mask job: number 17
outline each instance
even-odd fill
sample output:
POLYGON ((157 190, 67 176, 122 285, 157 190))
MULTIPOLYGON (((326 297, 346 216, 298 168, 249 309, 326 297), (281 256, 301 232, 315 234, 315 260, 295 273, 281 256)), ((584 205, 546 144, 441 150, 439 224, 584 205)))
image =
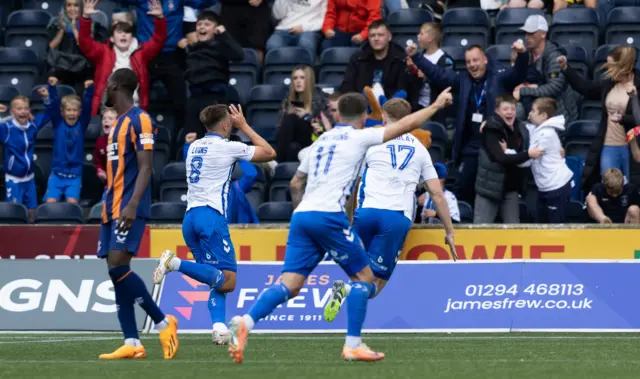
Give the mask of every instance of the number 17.
POLYGON ((415 147, 411 146, 403 145, 387 145, 391 155, 391 164, 393 169, 399 168, 399 170, 403 170, 409 163, 415 152, 415 147), (398 153, 402 151, 408 151, 407 155, 401 165, 397 168, 397 158, 396 149, 398 153))

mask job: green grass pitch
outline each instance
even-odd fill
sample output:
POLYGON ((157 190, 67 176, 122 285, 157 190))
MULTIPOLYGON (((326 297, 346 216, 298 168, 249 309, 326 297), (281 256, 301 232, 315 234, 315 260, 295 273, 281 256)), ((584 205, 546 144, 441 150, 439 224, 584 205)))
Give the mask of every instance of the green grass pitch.
POLYGON ((338 335, 251 335, 244 363, 240 366, 231 363, 225 347, 213 346, 210 335, 180 335, 180 349, 175 360, 163 361, 157 335, 143 335, 142 340, 147 350, 147 358, 142 360, 114 361, 97 361, 98 354, 112 351, 122 343, 120 335, 116 334, 0 334, 0 378, 128 378, 132 379, 187 378, 321 378, 326 379, 349 378, 383 378, 387 379, 418 378, 493 379, 560 378, 565 379, 640 378, 640 335, 634 334, 464 334, 442 335, 438 334, 366 335, 364 339, 372 348, 385 352, 386 360, 377 363, 344 362, 340 356, 344 336, 338 335))

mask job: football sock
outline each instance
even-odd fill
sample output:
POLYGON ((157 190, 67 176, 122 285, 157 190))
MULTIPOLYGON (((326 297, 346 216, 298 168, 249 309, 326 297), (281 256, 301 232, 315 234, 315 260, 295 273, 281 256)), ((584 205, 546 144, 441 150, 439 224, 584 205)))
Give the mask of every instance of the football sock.
POLYGON ((223 272, 212 266, 207 264, 201 264, 189 261, 182 260, 179 265, 178 271, 200 282, 208 285, 212 288, 219 289, 224 283, 225 277, 223 272))
POLYGON ((366 315, 367 303, 370 295, 375 289, 373 285, 365 282, 352 282, 352 288, 348 297, 347 304, 348 319, 347 332, 347 336, 356 337, 361 337, 361 331, 366 315))
MULTIPOLYGON (((124 272, 124 274, 118 275, 116 286, 122 286, 133 301, 139 304, 151 318, 155 324, 158 324, 165 320, 165 315, 159 308, 151 296, 141 278, 127 266, 120 266, 110 270, 110 275, 112 270, 118 270, 118 274, 124 272)), ((112 278, 117 275, 111 275, 112 278)))
POLYGON ((125 340, 135 339, 139 338, 135 317, 134 301, 120 279, 127 274, 131 269, 127 266, 119 266, 109 270, 109 274, 114 285, 115 299, 117 307, 117 315, 125 340))
POLYGON ((249 315, 255 322, 265 317, 272 312, 279 305, 285 302, 289 299, 291 294, 288 288, 281 282, 270 287, 263 292, 262 293, 249 311, 249 315))
POLYGON ((124 342, 127 346, 128 345, 135 347, 138 347, 142 346, 142 345, 139 339, 133 338, 126 338, 124 342))
POLYGON ((222 293, 213 287, 210 291, 209 296, 208 308, 210 313, 212 323, 224 323, 226 320, 226 293, 222 293))

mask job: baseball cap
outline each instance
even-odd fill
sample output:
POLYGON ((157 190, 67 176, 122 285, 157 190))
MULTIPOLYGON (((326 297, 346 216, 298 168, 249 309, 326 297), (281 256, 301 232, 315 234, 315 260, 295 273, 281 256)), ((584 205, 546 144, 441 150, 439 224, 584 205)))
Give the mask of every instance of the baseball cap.
POLYGON ((442 163, 440 162, 438 162, 434 164, 434 167, 438 176, 439 179, 445 179, 447 176, 447 170, 446 166, 442 163))
POLYGON ((527 17, 524 25, 519 29, 528 33, 534 33, 538 31, 542 31, 547 32, 549 28, 545 17, 541 15, 531 15, 527 17))

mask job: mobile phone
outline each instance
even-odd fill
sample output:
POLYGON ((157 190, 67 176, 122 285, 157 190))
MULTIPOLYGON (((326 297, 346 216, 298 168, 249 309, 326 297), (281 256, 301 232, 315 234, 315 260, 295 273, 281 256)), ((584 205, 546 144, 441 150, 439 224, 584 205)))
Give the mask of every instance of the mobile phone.
POLYGON ((303 101, 293 100, 295 101, 290 101, 291 106, 301 108, 305 108, 304 103, 303 101))

